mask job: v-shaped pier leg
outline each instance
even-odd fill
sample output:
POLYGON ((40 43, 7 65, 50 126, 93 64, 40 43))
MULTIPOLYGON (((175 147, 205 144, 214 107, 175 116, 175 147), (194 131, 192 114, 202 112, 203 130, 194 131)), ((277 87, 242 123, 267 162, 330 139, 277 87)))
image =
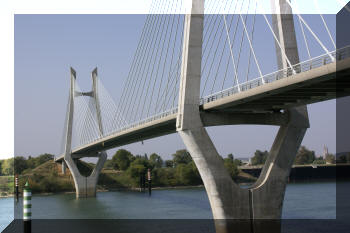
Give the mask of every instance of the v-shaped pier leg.
MULTIPOLYGON (((104 151, 97 154, 98 161, 93 171, 89 177, 82 176, 79 171, 75 162, 72 156, 72 141, 73 127, 74 105, 74 99, 77 94, 75 90, 76 73, 74 69, 71 68, 71 80, 68 111, 68 118, 66 127, 66 140, 64 160, 62 163, 63 168, 66 163, 73 177, 75 185, 77 198, 84 197, 91 197, 96 196, 96 188, 99 175, 107 158, 107 154, 104 151)), ((93 86, 92 96, 96 103, 96 108, 100 135, 103 135, 102 119, 101 119, 99 103, 97 91, 97 68, 92 72, 93 86)))
POLYGON ((102 152, 98 154, 98 161, 95 167, 90 176, 86 177, 81 175, 77 167, 76 163, 72 158, 71 156, 65 158, 65 161, 73 177, 76 191, 76 196, 77 198, 88 197, 92 197, 96 196, 96 188, 99 175, 107 158, 107 156, 106 152, 102 152))
MULTIPOLYGON (((232 180, 225 168, 223 162, 209 136, 201 119, 199 106, 201 71, 201 63, 203 28, 204 0, 192 0, 192 13, 185 16, 185 20, 182 56, 181 78, 179 92, 179 106, 177 120, 177 130, 193 159, 202 178, 210 203, 218 232, 230 232, 229 224, 231 219, 244 219, 248 225, 243 224, 240 232, 261 232, 261 228, 254 227, 257 219, 279 220, 281 217, 284 194, 289 173, 297 151, 309 125, 306 106, 286 110, 284 114, 288 117, 285 121, 271 122, 272 125, 281 125, 261 175, 255 185, 249 189, 242 189, 232 180)), ((283 50, 295 50, 292 32, 287 30, 293 26, 289 15, 274 17, 281 22, 275 25, 279 30, 279 37, 287 39, 283 43, 283 50), (284 34, 289 33, 290 41, 284 34)), ((298 60, 297 53, 286 52, 293 65, 298 60)), ((281 58, 283 53, 277 51, 277 57, 282 61, 279 65, 286 66, 285 58, 281 58)), ((251 121, 252 124, 261 122, 256 113, 256 122, 251 121)), ((254 113, 250 115, 254 118, 254 113)), ((277 232, 279 231, 277 222, 277 232)))

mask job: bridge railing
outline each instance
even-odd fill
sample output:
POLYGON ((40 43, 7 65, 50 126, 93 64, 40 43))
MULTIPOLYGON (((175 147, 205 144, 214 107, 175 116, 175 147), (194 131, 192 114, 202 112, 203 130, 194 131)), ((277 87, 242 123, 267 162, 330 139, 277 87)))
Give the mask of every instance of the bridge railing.
MULTIPOLYGON (((117 133, 131 129, 159 119, 175 114, 178 112, 178 108, 176 107, 173 108, 155 115, 151 116, 147 118, 130 124, 118 129, 114 131, 109 132, 103 135, 88 142, 86 143, 88 144, 93 143, 101 139, 102 138, 110 136, 117 133)), ((80 147, 84 145, 80 145, 73 148, 76 149, 80 147)))
POLYGON ((147 118, 130 124, 115 131, 108 134, 103 136, 109 136, 116 133, 123 131, 140 126, 153 121, 169 116, 177 113, 178 112, 178 108, 176 107, 173 108, 155 115, 151 116, 147 118))
MULTIPOLYGON (((290 67, 286 69, 280 70, 263 76, 247 82, 243 83, 222 91, 213 94, 200 99, 200 105, 207 103, 244 91, 249 90, 267 83, 271 83, 278 80, 289 77, 293 75, 293 71, 290 67)), ((293 66, 295 73, 300 73, 304 72, 335 62, 335 60, 342 60, 350 57, 350 46, 334 51, 329 54, 325 54, 306 61, 300 63, 293 66), (336 58, 334 61, 332 57, 336 58)), ((102 137, 106 137, 127 130, 138 127, 145 124, 177 113, 178 111, 178 106, 168 110, 139 121, 135 122, 104 135, 102 137)), ((88 143, 92 143, 101 139, 100 137, 93 140, 88 143)))
POLYGON ((342 60, 346 58, 350 57, 350 46, 348 46, 335 51, 334 51, 329 54, 328 53, 297 64, 293 66, 293 70, 291 67, 284 69, 280 70, 249 81, 232 87, 216 93, 210 95, 200 99, 200 104, 208 103, 240 92, 252 89, 259 86, 292 76, 294 73, 300 73, 308 71, 334 62, 337 60, 342 60))

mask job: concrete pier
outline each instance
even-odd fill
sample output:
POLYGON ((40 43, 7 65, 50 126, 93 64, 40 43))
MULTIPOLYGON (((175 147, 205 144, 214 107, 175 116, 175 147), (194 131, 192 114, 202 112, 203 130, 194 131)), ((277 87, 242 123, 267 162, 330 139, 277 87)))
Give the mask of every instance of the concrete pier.
MULTIPOLYGON (((289 173, 297 151, 309 125, 306 106, 285 110, 283 114, 278 112, 282 117, 268 117, 257 114, 251 113, 250 124, 264 124, 279 125, 280 129, 273 144, 268 158, 260 177, 254 186, 249 189, 242 189, 232 180, 225 168, 223 162, 205 128, 209 121, 213 123, 210 125, 239 124, 242 120, 233 114, 227 114, 223 117, 218 117, 219 114, 209 114, 200 111, 199 106, 201 71, 204 0, 193 0, 192 5, 192 15, 186 15, 184 30, 184 40, 182 58, 181 80, 179 94, 179 108, 177 118, 177 130, 193 159, 199 171, 205 186, 212 210, 214 219, 280 219, 282 210, 285 188, 289 173)), ((274 15, 273 20, 274 29, 282 46, 276 47, 279 69, 288 68, 287 56, 292 65, 299 62, 292 15, 289 6, 282 0, 272 1, 273 7, 279 7, 278 11, 286 15, 274 15)), ((229 228, 227 221, 218 221, 217 228, 221 232, 228 232, 229 228)), ((247 228, 254 229, 254 222, 247 228)))
MULTIPOLYGON (((77 167, 76 162, 73 158, 71 153, 72 149, 72 133, 73 127, 74 105, 74 99, 78 93, 76 92, 75 88, 76 74, 75 70, 71 68, 71 83, 70 90, 68 115, 66 139, 65 152, 64 157, 64 161, 62 161, 62 173, 66 172, 65 171, 65 166, 67 165, 73 177, 76 191, 76 198, 87 197, 92 197, 96 196, 96 187, 99 175, 107 158, 107 154, 103 151, 92 155, 86 155, 86 157, 98 157, 98 161, 94 169, 89 177, 82 176, 79 171, 77 167)), ((92 73, 93 86, 93 90, 88 96, 92 97, 95 102, 96 109, 100 135, 103 135, 102 119, 101 119, 99 103, 98 99, 97 86, 97 69, 94 69, 92 73)))
POLYGON ((76 165, 76 162, 70 157, 69 157, 64 161, 66 162, 73 177, 76 191, 76 196, 77 198, 88 197, 92 197, 96 196, 96 188, 98 180, 99 175, 107 158, 107 156, 106 152, 101 152, 98 156, 98 161, 94 169, 90 175, 90 176, 86 177, 80 174, 80 173, 76 165))

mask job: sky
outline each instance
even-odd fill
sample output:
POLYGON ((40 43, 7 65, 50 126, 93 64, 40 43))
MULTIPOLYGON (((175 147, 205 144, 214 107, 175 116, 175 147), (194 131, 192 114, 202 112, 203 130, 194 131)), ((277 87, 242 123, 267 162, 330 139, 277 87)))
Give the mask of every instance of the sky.
MULTIPOLYGON (((77 78, 81 87, 85 90, 89 90, 91 86, 90 72, 97 66, 99 70, 99 77, 113 98, 117 100, 121 93, 142 28, 146 15, 15 15, 15 151, 15 156, 34 156, 44 153, 50 153, 57 154, 59 151, 69 87, 69 67, 72 66, 77 72, 77 78)), ((232 152, 235 157, 251 157, 256 149, 269 150, 277 132, 278 128, 273 126, 221 126, 207 128, 219 153, 224 156, 232 152)), ((309 105, 310 128, 307 132, 302 144, 313 150, 318 154, 322 154, 324 145, 328 146, 330 152, 335 152, 336 141, 335 118, 335 100, 309 105)), ((185 148, 178 134, 175 134, 145 141, 143 145, 139 142, 122 147, 136 154, 140 154, 156 152, 167 160, 176 150, 185 148)), ((107 153, 112 156, 115 150, 111 150, 107 153)))

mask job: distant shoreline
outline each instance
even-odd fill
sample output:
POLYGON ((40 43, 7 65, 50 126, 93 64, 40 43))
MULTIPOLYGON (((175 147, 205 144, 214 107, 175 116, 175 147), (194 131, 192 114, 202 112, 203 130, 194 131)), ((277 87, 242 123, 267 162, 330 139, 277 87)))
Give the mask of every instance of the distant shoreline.
MULTIPOLYGON (((195 186, 178 186, 160 187, 152 187, 152 190, 159 190, 178 189, 183 189, 200 188, 204 188, 204 185, 197 185, 195 186)), ((101 193, 105 192, 110 192, 123 191, 136 192, 140 192, 140 188, 113 188, 109 189, 99 189, 96 191, 101 193)), ((59 192, 41 193, 34 193, 33 196, 45 196, 61 194, 75 194, 75 192, 73 191, 70 191, 66 192, 59 192)), ((7 195, 0 195, 0 198, 5 198, 12 197, 16 196, 13 194, 9 194, 7 195)), ((146 190, 147 192, 147 188, 146 186, 146 190)), ((20 193, 20 197, 22 196, 20 193)))
MULTIPOLYGON (((204 185, 193 185, 191 186, 179 186, 159 187, 152 187, 152 190, 163 190, 184 189, 205 188, 204 185)), ((140 192, 140 188, 134 188, 119 188, 103 189, 99 189, 98 188, 97 193, 111 192, 119 192, 117 191, 126 192, 140 192)), ((63 194, 61 195, 71 194, 75 194, 75 191, 67 191, 65 192, 60 192, 40 193, 36 193, 32 195, 35 196, 45 196, 58 195, 63 194)), ((336 182, 336 180, 312 180, 308 181, 304 181, 290 182, 287 184, 303 183, 307 182, 311 183, 320 182, 336 182)), ((15 195, 13 194, 9 194, 5 196, 0 194, 0 198, 8 198, 15 197, 15 195)), ((252 184, 253 183, 239 183, 240 186, 248 186, 252 184)), ((147 187, 146 188, 144 192, 148 192, 147 187)), ((22 196, 20 193, 20 197, 22 196)))

